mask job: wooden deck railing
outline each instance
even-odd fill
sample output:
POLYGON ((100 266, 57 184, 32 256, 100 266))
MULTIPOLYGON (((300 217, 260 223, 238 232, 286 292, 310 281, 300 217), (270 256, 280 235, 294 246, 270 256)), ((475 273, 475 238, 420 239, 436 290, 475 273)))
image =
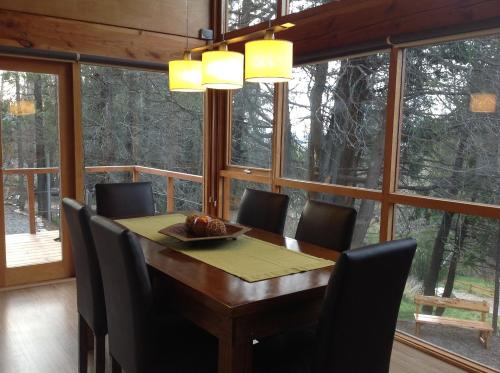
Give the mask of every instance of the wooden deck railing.
MULTIPOLYGON (((173 212, 175 204, 174 199, 175 189, 174 184, 174 180, 183 180, 203 184, 203 178, 202 176, 160 169, 135 165, 126 165, 124 166, 93 166, 85 167, 85 171, 90 174, 103 173, 121 173, 125 172, 130 174, 133 182, 140 181, 140 174, 147 174, 151 175, 162 176, 166 178, 167 185, 167 189, 166 193, 167 197, 167 212, 173 212)), ((35 194, 34 177, 38 174, 55 174, 59 172, 59 168, 55 167, 48 167, 44 168, 27 168, 3 169, 3 175, 25 175, 27 182, 28 216, 29 216, 29 229, 31 234, 36 234, 35 194)))

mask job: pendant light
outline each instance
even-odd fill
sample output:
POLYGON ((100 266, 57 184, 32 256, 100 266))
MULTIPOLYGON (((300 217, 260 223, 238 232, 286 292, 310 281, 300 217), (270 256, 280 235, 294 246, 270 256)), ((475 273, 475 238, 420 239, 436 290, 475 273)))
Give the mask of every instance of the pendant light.
POLYGON ((188 0, 186 0, 186 49, 182 60, 174 60, 169 62, 169 87, 170 91, 185 92, 202 92, 206 90, 202 85, 202 65, 201 61, 196 61, 191 59, 191 53, 188 49, 189 22, 188 21, 188 0))
POLYGON ((23 116, 35 114, 36 110, 35 106, 35 102, 31 100, 22 100, 18 101, 12 102, 9 104, 9 108, 8 110, 9 114, 13 115, 14 116, 23 116))
POLYGON ((472 93, 470 96, 470 101, 469 108, 471 112, 482 113, 495 113, 497 108, 496 109, 497 103, 497 97, 495 93, 484 93, 472 93))
POLYGON ((278 40, 274 39, 274 32, 268 29, 265 34, 264 39, 247 42, 245 45, 245 81, 249 82, 266 83, 271 83, 286 82, 292 80, 293 54, 293 43, 285 40, 278 40))
POLYGON ((204 87, 208 88, 229 90, 242 88, 243 84, 243 65, 244 57, 242 53, 227 50, 227 43, 223 43, 219 46, 219 50, 207 51, 202 54, 202 82, 204 87))

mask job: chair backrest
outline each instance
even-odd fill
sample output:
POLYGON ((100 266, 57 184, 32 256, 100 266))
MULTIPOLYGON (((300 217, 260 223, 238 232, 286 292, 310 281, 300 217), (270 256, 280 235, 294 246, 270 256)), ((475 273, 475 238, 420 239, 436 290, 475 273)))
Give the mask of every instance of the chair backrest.
POLYGON ((77 301, 78 311, 97 336, 104 336, 107 332, 106 313, 102 280, 96 251, 92 235, 90 229, 90 212, 88 208, 75 200, 68 198, 64 198, 62 203, 64 211, 65 218, 68 225, 75 268, 77 288, 77 301))
POLYGON ((416 248, 416 241, 412 239, 405 239, 365 247, 344 252, 336 265, 329 282, 317 330, 316 358, 314 362, 315 372, 334 372, 353 373, 358 372, 385 373, 389 372, 389 365, 398 312, 404 288, 416 248))
POLYGON ((289 199, 287 195, 246 188, 242 197, 239 210, 237 217, 237 223, 264 230, 282 235, 285 223, 289 199))
POLYGON ((96 246, 102 276, 108 321, 108 333, 110 353, 127 373, 146 372, 151 361, 153 332, 153 298, 151 285, 143 253, 134 234, 106 218, 101 216, 92 216, 90 225, 96 246))
POLYGON ((344 251, 350 248, 356 221, 357 212, 354 208, 318 201, 311 200, 306 203, 298 224, 295 239, 339 251, 344 251))
POLYGON ((142 216, 151 216, 155 214, 153 192, 151 182, 135 182, 131 183, 122 183, 96 184, 95 188, 96 194, 96 211, 98 215, 116 219, 137 217, 142 216))

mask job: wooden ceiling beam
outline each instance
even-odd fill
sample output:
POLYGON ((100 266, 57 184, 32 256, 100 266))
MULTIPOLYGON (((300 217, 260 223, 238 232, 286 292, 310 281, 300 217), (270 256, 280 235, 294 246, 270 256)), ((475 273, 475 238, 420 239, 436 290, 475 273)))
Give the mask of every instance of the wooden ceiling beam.
MULTIPOLYGON (((333 2, 294 14, 287 15, 273 21, 272 26, 290 22, 296 26, 279 34, 280 38, 286 39, 294 42, 294 53, 296 57, 305 56, 330 49, 361 44, 375 40, 382 40, 390 36, 396 36, 442 30, 464 29, 468 26, 487 21, 494 25, 500 26, 500 0, 418 0, 344 0, 337 2, 333 2)), ((267 22, 225 34, 225 38, 229 39, 266 28, 269 24, 267 22)), ((241 50, 242 46, 236 45, 230 49, 241 50)))

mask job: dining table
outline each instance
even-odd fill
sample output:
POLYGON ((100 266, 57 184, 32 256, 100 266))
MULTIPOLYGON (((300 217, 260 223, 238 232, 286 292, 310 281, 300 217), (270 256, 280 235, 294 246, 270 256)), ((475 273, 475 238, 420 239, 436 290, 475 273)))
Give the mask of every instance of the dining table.
MULTIPOLYGON (((254 341, 299 327, 313 324, 318 320, 325 292, 332 270, 332 266, 250 282, 169 247, 150 238, 137 235, 147 264, 166 276, 171 306, 177 313, 218 338, 218 373, 250 373, 252 369, 252 352, 254 341)), ((265 242, 281 246, 288 250, 334 261, 338 260, 340 253, 335 251, 258 229, 251 229, 246 235, 265 242)))

